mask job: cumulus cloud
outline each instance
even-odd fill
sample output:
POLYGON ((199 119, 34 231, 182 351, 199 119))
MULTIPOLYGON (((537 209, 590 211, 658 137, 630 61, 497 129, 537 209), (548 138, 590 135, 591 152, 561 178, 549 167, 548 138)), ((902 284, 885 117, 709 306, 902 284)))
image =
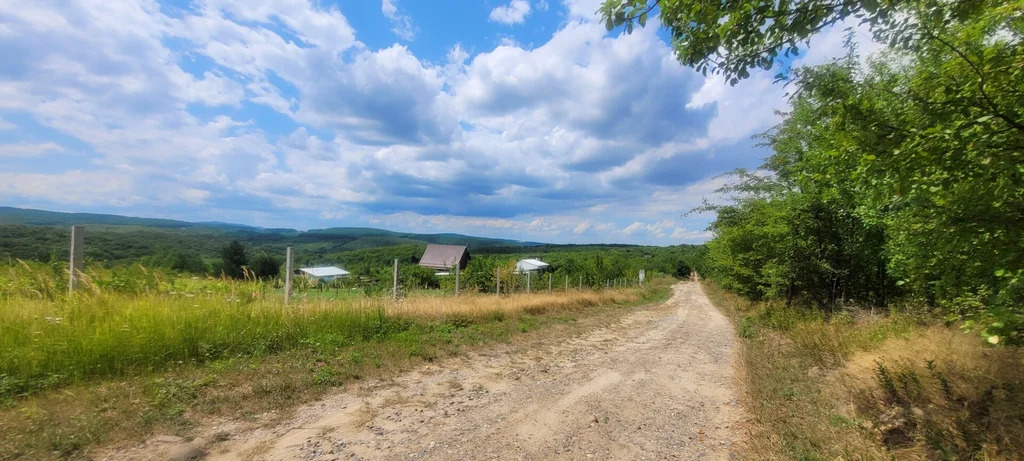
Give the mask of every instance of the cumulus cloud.
MULTIPOLYGON (((92 188, 86 203, 108 212, 135 209, 183 217, 311 227, 332 224, 373 224, 410 230, 457 231, 503 237, 579 242, 605 240, 667 243, 703 238, 708 216, 680 218, 715 182, 705 179, 738 166, 756 166, 764 152, 752 148, 749 136, 775 123, 772 109, 786 106, 779 89, 762 73, 734 88, 681 67, 653 25, 628 35, 608 34, 594 16, 601 0, 566 0, 567 18, 549 38, 527 48, 510 39, 492 47, 461 43, 442 51, 440 61, 424 59, 402 44, 374 48, 362 43, 341 9, 310 0, 200 1, 186 8, 145 0, 100 3, 72 0, 58 8, 48 4, 0 5, 4 24, 0 37, 0 195, 28 203, 66 203, 78 188, 92 188)), ((547 3, 513 0, 492 10, 489 20, 506 24, 521 24, 528 15, 548 9, 547 3)), ((411 41, 416 29, 396 0, 381 0, 381 11, 401 38, 411 41)), ((830 34, 821 47, 834 50, 835 42, 830 34)))
POLYGON ((524 22, 525 18, 531 11, 531 6, 528 0, 512 0, 509 4, 496 7, 489 13, 489 21, 501 23, 508 25, 519 24, 524 22))
POLYGON ((608 37, 600 23, 572 22, 554 34, 549 42, 531 50, 506 45, 473 57, 462 79, 454 83, 454 104, 459 111, 473 118, 476 126, 500 133, 509 147, 521 146, 550 159, 557 159, 557 167, 568 172, 597 173, 625 163, 645 151, 673 140, 688 142, 702 134, 712 111, 708 109, 687 109, 686 103, 701 84, 699 75, 680 66, 665 43, 658 39, 653 29, 646 29, 629 36, 608 37), (645 85, 622 85, 635 75, 644 75, 645 85))

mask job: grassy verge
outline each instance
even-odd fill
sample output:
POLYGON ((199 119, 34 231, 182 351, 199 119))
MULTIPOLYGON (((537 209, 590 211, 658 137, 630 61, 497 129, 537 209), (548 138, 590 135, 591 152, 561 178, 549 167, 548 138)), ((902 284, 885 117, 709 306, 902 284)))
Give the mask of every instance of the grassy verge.
POLYGON ((374 298, 343 305, 314 301, 286 308, 254 298, 238 304, 210 298, 207 305, 193 297, 107 297, 88 306, 20 302, 2 313, 4 332, 39 328, 49 337, 30 342, 37 334, 18 331, 19 339, 5 338, 6 380, 21 379, 18 393, 9 392, 0 407, 0 460, 85 458, 91 447, 139 440, 158 432, 188 437, 198 422, 212 418, 255 419, 267 424, 288 416, 289 411, 349 382, 403 370, 420 363, 463 352, 467 347, 510 341, 524 333, 555 325, 566 325, 579 318, 666 299, 670 293, 667 280, 641 289, 587 291, 502 297, 478 295, 455 298, 415 297, 395 303, 374 298), (58 379, 39 379, 64 370, 58 379), (15 312, 19 309, 38 309, 34 313, 15 312), (44 319, 60 315, 60 322, 44 319), (48 313, 45 309, 67 309, 48 313))
POLYGON ((747 388, 746 406, 753 418, 747 452, 750 459, 790 459, 813 460, 854 459, 1019 459, 1024 451, 1024 354, 1019 348, 989 347, 976 337, 938 324, 924 314, 905 310, 877 316, 858 312, 841 313, 826 321, 819 312, 762 303, 752 303, 706 282, 705 289, 714 304, 732 318, 741 338, 744 371, 747 388))

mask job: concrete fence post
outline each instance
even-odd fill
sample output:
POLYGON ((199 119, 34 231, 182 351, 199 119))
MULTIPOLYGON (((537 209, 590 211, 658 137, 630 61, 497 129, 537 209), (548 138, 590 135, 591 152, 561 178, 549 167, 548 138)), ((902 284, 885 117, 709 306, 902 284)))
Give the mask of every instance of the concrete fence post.
POLYGON ((286 250, 285 275, 284 298, 284 302, 286 305, 289 303, 292 292, 293 280, 293 247, 287 247, 286 250))
POLYGON ((549 271, 548 290, 549 295, 552 291, 552 287, 553 273, 550 273, 549 271))
POLYGON ((460 265, 456 263, 455 268, 455 296, 457 297, 459 296, 460 286, 460 265))
POLYGON ((71 228, 71 234, 69 264, 69 284, 68 286, 69 294, 73 293, 77 287, 83 267, 84 245, 84 230, 82 226, 74 225, 71 228))
POLYGON ((578 289, 581 290, 582 290, 582 279, 584 278, 581 276, 583 275, 579 276, 579 282, 578 289))
POLYGON ((499 297, 501 293, 501 267, 497 268, 496 285, 496 292, 499 297))
POLYGON ((567 274, 565 277, 565 292, 568 292, 569 288, 569 278, 567 274))
POLYGON ((527 294, 531 294, 531 272, 527 271, 527 283, 526 290, 527 294))

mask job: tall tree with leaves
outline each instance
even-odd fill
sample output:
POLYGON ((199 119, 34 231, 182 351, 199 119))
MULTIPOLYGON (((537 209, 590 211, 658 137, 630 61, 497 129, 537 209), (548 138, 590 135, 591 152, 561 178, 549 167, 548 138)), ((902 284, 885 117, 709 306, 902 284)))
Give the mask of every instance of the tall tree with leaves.
MULTIPOLYGON (((769 69, 814 33, 850 17, 868 24, 876 39, 888 44, 890 49, 864 69, 854 54, 823 66, 795 69, 782 76, 792 82, 793 109, 764 139, 774 152, 763 167, 782 193, 740 195, 735 203, 719 208, 708 256, 722 279, 750 295, 779 296, 781 288, 829 305, 846 298, 883 304, 898 285, 903 293, 980 325, 991 343, 1024 341, 1024 141, 1024 1, 968 0, 800 0, 769 2, 746 0, 607 0, 600 10, 610 28, 646 23, 648 14, 659 14, 683 63, 726 75, 733 84, 748 76, 751 68, 769 69)), ((757 183, 742 177, 736 187, 749 188, 757 183)))
POLYGON ((780 58, 795 56, 803 45, 816 33, 850 18, 868 25, 876 40, 901 49, 916 49, 935 28, 966 22, 997 7, 1020 8, 1020 1, 971 0, 785 0, 768 2, 757 0, 605 0, 598 11, 610 31, 621 26, 627 34, 632 32, 635 24, 645 26, 650 16, 657 15, 670 34, 679 61, 705 73, 709 71, 721 73, 733 84, 748 77, 750 69, 772 69, 780 58))
POLYGON ((244 278, 244 267, 248 266, 248 261, 244 245, 238 241, 234 240, 222 249, 221 255, 222 257, 222 269, 225 276, 233 278, 244 278))
POLYGON ((250 264, 250 268, 254 276, 259 279, 271 279, 277 277, 280 273, 281 267, 283 260, 268 254, 262 250, 257 256, 253 258, 250 264))

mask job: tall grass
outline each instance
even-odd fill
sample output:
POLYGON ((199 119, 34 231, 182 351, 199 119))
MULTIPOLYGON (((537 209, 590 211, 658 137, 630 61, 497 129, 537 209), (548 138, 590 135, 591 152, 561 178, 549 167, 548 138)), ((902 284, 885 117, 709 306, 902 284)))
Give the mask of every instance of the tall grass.
POLYGON ((1024 351, 1015 347, 991 347, 972 336, 948 327, 907 305, 879 316, 863 311, 842 312, 826 319, 820 310, 785 306, 779 303, 754 303, 706 282, 707 293, 713 302, 734 320, 741 336, 745 380, 747 384, 747 407, 753 417, 746 455, 753 459, 1019 459, 1024 447, 1024 351))
MULTIPOLYGON (((574 291, 567 293, 503 296, 470 294, 457 298, 424 294, 395 301, 380 297, 354 297, 340 301, 315 298, 300 299, 285 307, 278 294, 259 282, 240 283, 222 280, 168 279, 139 284, 130 277, 121 277, 121 285, 150 287, 124 291, 103 290, 101 281, 80 295, 52 297, 25 290, 19 295, 0 298, 0 400, 93 377, 121 376, 167 368, 176 365, 208 362, 224 358, 261 356, 312 344, 330 343, 335 346, 375 340, 407 330, 417 323, 454 319, 465 324, 481 317, 512 314, 541 309, 590 306, 634 300, 640 296, 640 290, 574 291)), ((23 280, 46 279, 42 274, 22 272, 23 280)))

